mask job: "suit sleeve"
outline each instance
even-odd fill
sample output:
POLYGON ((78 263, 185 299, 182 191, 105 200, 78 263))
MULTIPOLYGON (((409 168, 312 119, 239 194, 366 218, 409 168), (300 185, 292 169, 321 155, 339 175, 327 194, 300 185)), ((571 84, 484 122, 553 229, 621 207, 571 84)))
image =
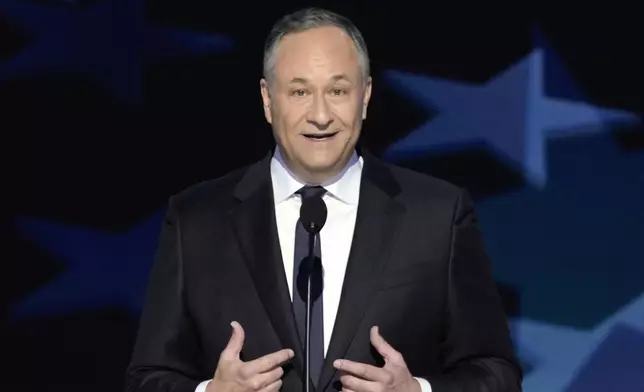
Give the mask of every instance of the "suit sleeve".
POLYGON ((150 275, 137 335, 131 359, 125 375, 126 392, 150 392, 155 391, 178 392, 193 392, 204 378, 200 373, 198 362, 201 357, 200 345, 196 330, 188 312, 184 299, 184 283, 181 248, 181 229, 178 215, 175 210, 171 198, 158 241, 154 264, 150 275))
POLYGON ((426 377, 434 392, 521 392, 522 371, 515 357, 507 320, 493 277, 490 262, 486 254, 472 199, 467 191, 462 191, 456 205, 452 227, 451 244, 448 275, 447 316, 445 323, 445 334, 441 351, 441 357, 444 368, 440 375, 426 377))

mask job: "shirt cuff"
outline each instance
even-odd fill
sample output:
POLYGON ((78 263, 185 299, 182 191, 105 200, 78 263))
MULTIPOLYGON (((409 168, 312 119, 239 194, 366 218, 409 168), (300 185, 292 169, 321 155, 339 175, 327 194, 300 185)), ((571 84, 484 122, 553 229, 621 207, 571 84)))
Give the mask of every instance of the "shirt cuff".
POLYGON ((413 377, 419 382, 419 383, 421 387, 421 391, 424 392, 432 392, 432 389, 430 383, 426 380, 422 378, 413 377))
MULTIPOLYGON (((196 392, 205 392, 207 387, 211 380, 208 380, 201 382, 197 387, 195 391, 196 392)), ((425 392, 424 389, 423 392, 425 392)), ((431 392, 431 390, 429 391, 431 392)))

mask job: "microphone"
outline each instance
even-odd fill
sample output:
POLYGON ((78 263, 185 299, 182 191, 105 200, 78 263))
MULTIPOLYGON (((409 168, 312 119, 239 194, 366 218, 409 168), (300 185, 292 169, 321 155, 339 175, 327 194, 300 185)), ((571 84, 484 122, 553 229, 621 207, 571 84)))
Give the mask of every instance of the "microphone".
POLYGON ((315 196, 317 197, 303 198, 300 210, 300 222, 309 234, 308 255, 307 262, 303 264, 307 281, 305 298, 303 298, 306 307, 305 326, 305 341, 304 388, 304 392, 309 392, 311 380, 310 375, 310 355, 311 315, 313 302, 321 295, 322 289, 322 269, 321 260, 314 255, 316 237, 325 224, 327 217, 327 208, 321 196, 315 196), (311 292, 314 282, 317 289, 315 293, 311 292))

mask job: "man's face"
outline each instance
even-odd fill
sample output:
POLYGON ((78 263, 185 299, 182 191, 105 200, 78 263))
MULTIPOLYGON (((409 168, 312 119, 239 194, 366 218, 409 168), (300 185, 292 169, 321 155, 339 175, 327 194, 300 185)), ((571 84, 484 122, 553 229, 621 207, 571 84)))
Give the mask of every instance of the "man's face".
POLYGON ((359 137, 371 91, 371 79, 364 80, 357 50, 350 37, 339 28, 331 27, 321 27, 285 36, 276 48, 273 78, 269 83, 262 79, 261 87, 266 119, 272 126, 276 141, 289 167, 305 181, 320 182, 340 172, 350 158, 359 137))

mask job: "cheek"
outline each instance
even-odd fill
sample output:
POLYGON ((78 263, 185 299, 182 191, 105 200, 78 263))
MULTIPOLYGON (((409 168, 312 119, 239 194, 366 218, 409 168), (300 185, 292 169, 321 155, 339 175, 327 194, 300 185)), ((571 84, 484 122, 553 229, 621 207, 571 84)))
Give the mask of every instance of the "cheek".
POLYGON ((279 108, 276 108, 272 113, 274 127, 279 134, 283 136, 287 136, 290 134, 296 133, 298 129, 298 125, 302 122, 302 111, 292 107, 285 107, 283 106, 279 108))
POLYGON ((285 134, 292 134, 299 133, 300 128, 305 124, 306 118, 305 114, 300 109, 300 111, 293 109, 282 115, 281 123, 285 134))
POLYGON ((335 112, 336 116, 342 123, 346 127, 352 128, 359 124, 362 117, 362 113, 360 105, 359 105, 354 102, 346 103, 342 105, 337 105, 335 112))

